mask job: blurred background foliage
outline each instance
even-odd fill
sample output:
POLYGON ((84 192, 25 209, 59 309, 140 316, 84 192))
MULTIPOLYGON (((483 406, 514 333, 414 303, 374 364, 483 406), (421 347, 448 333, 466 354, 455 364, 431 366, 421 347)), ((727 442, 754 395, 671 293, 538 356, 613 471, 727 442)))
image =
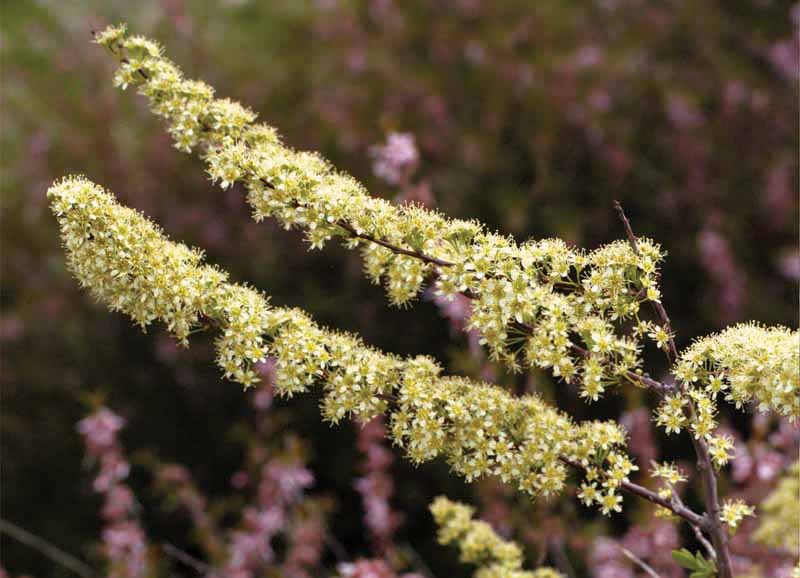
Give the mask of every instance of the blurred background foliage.
MULTIPOLYGON (((210 340, 200 337, 189 350, 177 349, 160 328, 143 336, 123 318, 93 304, 65 271, 56 225, 46 206, 45 191, 54 178, 82 172, 161 224, 172 237, 202 247, 236 279, 263 288, 278 304, 303 307, 322 323, 359 333, 370 343, 401 354, 431 353, 455 372, 487 376, 519 390, 537 390, 578 416, 630 414, 644 399, 634 390, 590 408, 542 374, 509 376, 485 361, 428 298, 411 311, 396 310, 361 276, 358 257, 334 246, 308 254, 300 236, 250 219, 239 187, 223 193, 207 181, 202 162, 177 151, 141 99, 112 87, 113 58, 91 43, 91 30, 125 20, 134 32, 157 38, 189 76, 202 77, 224 95, 247 104, 297 148, 317 150, 365 183, 375 196, 423 202, 453 216, 478 219, 517 238, 558 236, 587 249, 623 236, 611 202, 620 199, 639 234, 657 239, 669 253, 663 272, 663 295, 681 346, 698 336, 747 318, 797 327, 798 235, 798 5, 772 0, 650 3, 644 0, 563 1, 397 0, 140 0, 9 0, 2 2, 3 115, 2 154, 2 516, 90 561, 99 534, 98 501, 90 489, 75 424, 99 399, 129 420, 122 439, 129 453, 155 449, 162 458, 184 463, 209 496, 226 495, 244 451, 233 426, 252 411, 241 388, 222 382, 211 362, 210 340), (419 163, 404 184, 392 187, 374 174, 372 149, 393 132, 411 133, 419 150, 419 163)), ((529 528, 523 538, 534 553, 541 534, 568 535, 577 560, 594 534, 623 532, 637 519, 639 504, 628 497, 625 518, 599 519, 570 499, 534 505, 490 483, 465 488, 439 462, 415 469, 398 460, 392 467, 397 488, 392 505, 405 516, 398 540, 410 544, 437 574, 468 571, 436 543, 426 504, 438 492, 487 504, 498 493, 519 519, 548 521, 529 528)), ((277 402, 286 425, 304 438, 317 493, 333 498, 332 532, 353 557, 368 553, 358 496, 353 487, 357 458, 354 426, 321 424, 313 395, 277 402)), ((161 511, 144 472, 133 477, 149 534, 180 543, 186 522, 161 511)), ((4 538, 2 556, 6 569, 42 576, 67 576, 34 552, 4 538)), ((730 425, 748 436, 751 422, 732 416, 730 425)), ((669 451, 684 452, 683 441, 670 440, 669 451)), ((654 358, 655 373, 667 369, 654 358)))

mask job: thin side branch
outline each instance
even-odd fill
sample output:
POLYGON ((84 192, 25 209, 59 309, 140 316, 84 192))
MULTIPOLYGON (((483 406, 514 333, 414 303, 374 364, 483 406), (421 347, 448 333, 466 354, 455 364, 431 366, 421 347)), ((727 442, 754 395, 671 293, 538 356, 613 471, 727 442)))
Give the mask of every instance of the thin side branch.
POLYGON ((37 551, 54 562, 85 578, 92 578, 96 575, 93 569, 82 561, 42 538, 29 532, 13 523, 0 518, 0 532, 37 551))
POLYGON ((338 563, 346 562, 351 559, 347 553, 344 547, 334 534, 327 529, 326 528, 324 539, 325 543, 334 555, 338 563))
MULTIPOLYGON (((690 525, 697 539, 705 549, 710 558, 716 561, 716 552, 699 527, 692 525, 690 525)), ((682 506, 684 505, 679 495, 673 486, 671 488, 672 492, 671 497, 672 502, 682 506)))
MULTIPOLYGON (((627 371, 624 376, 630 381, 634 383, 638 383, 643 387, 648 388, 656 392, 657 394, 662 395, 672 390, 673 386, 669 384, 658 381, 645 374, 641 374, 631 371, 627 371)), ((583 357, 590 357, 590 352, 584 348, 576 344, 571 344, 571 348, 583 357)), ((529 329, 532 333, 532 328, 529 329)))
POLYGON ((626 548, 622 547, 621 550, 624 556, 636 565, 640 567, 646 574, 652 578, 661 578, 661 576, 650 566, 626 548))
MULTIPOLYGON (((728 543, 729 539, 720 517, 720 505, 718 493, 718 486, 707 442, 702 438, 698 439, 689 434, 698 459, 697 467, 702 479, 704 499, 707 512, 707 530, 711 536, 714 550, 719 569, 719 578, 733 578, 732 564, 728 543)), ((662 304, 655 301, 653 304, 656 315, 670 335, 667 355, 669 362, 674 363, 678 356, 672 335, 670 320, 662 304)), ((638 252, 636 237, 620 203, 615 201, 614 205, 620 217, 633 250, 638 252)), ((694 405, 690 400, 688 407, 688 413, 690 421, 694 421, 696 416, 694 405)))
POLYGON ((162 549, 166 554, 190 568, 200 575, 207 576, 210 570, 210 566, 173 545, 170 543, 166 542, 162 544, 162 549))
POLYGON ((574 569, 565 551, 563 540, 559 537, 551 541, 550 542, 550 546, 551 554, 558 570, 568 578, 575 578, 576 576, 574 569))
MULTIPOLYGON (((669 510, 692 525, 704 529, 708 527, 708 521, 706 517, 695 512, 681 503, 677 503, 662 497, 653 491, 632 482, 624 481, 619 486, 626 491, 669 510)), ((561 457, 560 460, 564 463, 580 470, 585 469, 580 463, 561 457)))
POLYGON ((377 244, 386 248, 396 254, 400 254, 419 259, 419 260, 441 267, 449 267, 454 265, 454 263, 430 256, 420 251, 411 250, 399 247, 389 242, 367 234, 360 233, 351 225, 347 221, 340 220, 335 224, 349 233, 351 237, 358 238, 377 244))
MULTIPOLYGON (((652 306, 659 321, 669 335, 667 357, 670 363, 674 363, 678 356, 677 349, 672 334, 672 329, 670 320, 665 309, 660 301, 651 301, 652 306)), ((639 253, 637 238, 632 229, 630 222, 627 217, 621 204, 615 200, 614 205, 625 230, 626 235, 633 251, 637 256, 639 253)))
POLYGON ((707 443, 704 439, 697 439, 690 434, 693 445, 698 458, 698 469, 702 479, 704 490, 704 497, 709 523, 708 530, 711 536, 719 569, 719 578, 733 578, 732 561, 730 555, 728 534, 721 520, 717 481, 707 443))
POLYGON ((670 500, 663 498, 656 493, 640 485, 630 482, 622 482, 621 487, 625 490, 651 502, 666 508, 685 520, 694 527, 704 529, 709 526, 709 522, 706 516, 698 514, 684 505, 680 504, 673 504, 670 500))
POLYGON ((699 528, 692 526, 693 531, 697 539, 701 544, 711 559, 716 562, 717 558, 716 553, 713 547, 703 534, 699 528))

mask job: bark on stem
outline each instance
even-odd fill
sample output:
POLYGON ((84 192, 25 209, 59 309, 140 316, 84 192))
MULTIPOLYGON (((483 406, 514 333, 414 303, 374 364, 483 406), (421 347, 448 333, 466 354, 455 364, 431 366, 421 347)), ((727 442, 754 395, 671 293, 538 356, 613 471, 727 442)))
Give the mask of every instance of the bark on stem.
POLYGON ((732 563, 730 553, 728 535, 720 517, 720 510, 717 481, 706 441, 702 439, 697 439, 691 435, 693 445, 698 458, 698 469, 702 479, 704 490, 704 500, 709 521, 708 531, 711 536, 715 552, 719 574, 719 578, 733 578, 732 563))
MULTIPOLYGON (((690 433, 693 447, 698 459, 697 468, 702 479, 704 499, 707 512, 708 525, 706 529, 711 536, 716 556, 719 578, 733 578, 732 563, 730 555, 728 535, 720 517, 720 510, 717 481, 707 443, 705 439, 696 437, 690 433)), ((668 344, 667 357, 670 363, 674 363, 678 356, 676 347, 672 335, 670 320, 664 308, 660 302, 653 303, 655 313, 670 336, 668 344)), ((618 213, 633 251, 638 254, 637 238, 633 232, 629 221, 620 203, 615 201, 614 206, 618 213)), ((690 421, 694 421, 696 417, 694 405, 690 398, 688 409, 690 421)))
MULTIPOLYGON (((651 490, 637 484, 627 481, 623 481, 619 486, 624 490, 669 510, 686 521, 693 526, 702 529, 707 529, 709 525, 709 521, 707 516, 698 514, 683 504, 660 496, 651 490)), ((584 469, 580 463, 561 457, 560 460, 564 463, 572 467, 580 470, 584 469)))

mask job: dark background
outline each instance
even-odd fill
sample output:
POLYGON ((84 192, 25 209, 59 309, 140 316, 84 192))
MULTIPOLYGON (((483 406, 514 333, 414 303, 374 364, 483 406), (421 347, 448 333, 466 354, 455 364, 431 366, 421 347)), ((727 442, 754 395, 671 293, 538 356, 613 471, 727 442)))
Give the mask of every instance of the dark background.
MULTIPOLYGON (((433 303, 424 300, 411 310, 391 309, 382 292, 363 277, 358 256, 334 246, 308 253, 299 235, 251 221, 239 187, 223 192, 207 181, 202 161, 176 151, 140 96, 112 88, 113 58, 91 42, 90 30, 124 19, 134 32, 157 38, 183 69, 254 109, 294 147, 317 150, 365 183, 373 194, 393 199, 402 192, 374 177, 369 149, 393 131, 413 133, 422 157, 413 182, 430 187, 436 206, 452 217, 476 218, 519 239, 556 236, 588 249, 623 236, 611 202, 621 200, 637 233, 657 239, 669 253, 663 272, 663 294, 681 345, 733 322, 752 319, 797 327, 798 235, 797 6, 787 2, 501 1, 228 1, 176 0, 130 2, 2 1, 3 66, 2 203, 2 516, 90 561, 100 526, 75 424, 99 399, 129 420, 122 439, 130 454, 147 449, 186 465, 211 497, 230 493, 229 478, 242 459, 242 449, 228 432, 250 412, 246 392, 219 379, 208 340, 198 339, 188 351, 175 349, 162 328, 141 335, 126 319, 92 303, 65 270, 56 223, 46 207, 45 191, 54 179, 69 173, 83 173, 157 221, 175 238, 204 248, 212 261, 272 295, 275 304, 303 307, 323 324, 360 333, 369 343, 400 354, 431 353, 455 373, 491 372, 499 382, 537 390, 578 416, 613 416, 640 403, 639 394, 612 395, 591 409, 541 374, 509 376, 469 352, 465 336, 452 331, 433 303)), ((307 442, 317 490, 338 504, 332 530, 353 556, 366 551, 359 499, 352 487, 356 456, 352 424, 330 428, 320 421, 313 394, 276 403, 307 442)), ((455 568, 455 554, 436 545, 426 506, 430 496, 444 492, 455 498, 474 496, 438 462, 415 469, 399 459, 393 466, 398 486, 393 504, 407 516, 398 538, 413 544, 437 573, 455 568)), ((186 523, 160 511, 144 472, 132 477, 150 535, 185 544, 186 523)), ((66 577, 35 552, 3 538, 2 562, 8 571, 66 577)), ((628 526, 636 512, 604 522, 569 498, 547 508, 568 510, 588 527, 614 534, 628 526)), ((684 454, 686 440, 672 439, 668 449, 684 454)), ((512 495, 524 513, 535 507, 512 495)), ((744 418, 730 418, 747 434, 744 418)), ((667 368, 654 357, 655 375, 667 368)))

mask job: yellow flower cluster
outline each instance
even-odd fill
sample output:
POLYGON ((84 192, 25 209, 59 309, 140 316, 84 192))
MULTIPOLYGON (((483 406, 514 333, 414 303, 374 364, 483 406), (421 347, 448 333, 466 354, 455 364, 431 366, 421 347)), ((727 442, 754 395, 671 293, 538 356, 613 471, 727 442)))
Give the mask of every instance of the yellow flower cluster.
POLYGON ((439 542, 445 545, 455 543, 460 548, 461 561, 479 566, 474 578, 563 578, 562 574, 550 568, 543 567, 533 571, 522 570, 522 550, 516 543, 504 540, 494 532, 490 525, 483 521, 473 519, 474 509, 464 504, 451 501, 443 496, 439 496, 430 504, 430 509, 439 528, 438 535, 439 542))
POLYGON ((788 470, 787 474, 780 480, 777 487, 760 505, 759 526, 754 535, 755 540, 772 547, 785 549, 800 557, 800 462, 795 462, 788 470))
POLYGON ((179 244, 166 242, 160 230, 135 211, 118 205, 110 194, 82 178, 66 178, 48 189, 52 211, 58 216, 69 269, 97 300, 104 302, 112 310, 127 313, 143 330, 154 321, 163 321, 181 343, 186 345, 188 336, 211 319, 221 328, 217 343, 217 361, 227 377, 248 385, 256 381, 252 365, 266 358, 264 335, 274 328, 275 321, 262 294, 252 289, 227 283, 227 274, 214 267, 202 265, 203 253, 179 244))
POLYGON ((713 435, 717 427, 717 400, 720 396, 740 409, 746 404, 755 403, 759 411, 774 411, 795 421, 800 414, 800 334, 785 327, 764 327, 755 323, 735 325, 719 333, 698 340, 683 352, 672 370, 680 385, 673 394, 665 396, 655 413, 655 420, 668 434, 677 433, 688 427, 696 438, 706 440, 713 464, 719 469, 729 462, 733 452, 733 439, 726 435, 713 435))
POLYGON ((678 433, 688 425, 696 439, 703 439, 707 442, 709 454, 713 464, 717 468, 721 468, 727 464, 732 457, 734 448, 733 438, 728 434, 714 435, 717 425, 716 417, 717 409, 715 401, 702 390, 691 388, 665 396, 655 413, 655 422, 664 428, 667 434, 678 433), (692 413, 685 410, 691 401, 692 413))
POLYGON ((746 503, 742 500, 727 500, 723 503, 720 518, 732 531, 735 531, 743 519, 748 516, 754 516, 755 512, 754 508, 746 503))
POLYGON ((535 496, 558 494, 568 477, 565 462, 580 464, 588 473, 588 482, 597 489, 597 504, 615 503, 603 512, 619 509, 618 486, 635 467, 624 452, 625 431, 613 422, 576 423, 532 394, 516 398, 499 387, 462 378, 440 376, 441 368, 429 358, 421 357, 405 360, 367 347, 357 337, 321 328, 300 310, 269 307, 266 296, 256 290, 227 282, 227 274, 202 262, 202 253, 168 240, 158 228, 138 212, 119 205, 111 194, 80 176, 57 181, 48 191, 52 209, 58 218, 70 270, 97 300, 132 317, 143 329, 156 320, 164 323, 184 345, 192 332, 206 328, 217 328, 217 362, 227 377, 248 386, 257 380, 255 365, 269 356, 277 359, 275 381, 278 392, 288 397, 318 383, 324 388, 323 415, 332 423, 352 414, 364 422, 390 408, 390 435, 415 463, 443 456, 454 470, 469 480, 493 474, 535 496))
POLYGON ((764 327, 755 323, 736 325, 716 334, 702 338, 682 353, 673 373, 678 379, 696 390, 701 390, 711 399, 723 394, 725 400, 733 403, 739 408, 754 401, 761 412, 771 410, 794 419, 800 416, 800 334, 785 327, 764 327))
POLYGON ((128 35, 124 27, 111 27, 98 35, 97 42, 109 48, 122 61, 114 83, 123 88, 133 84, 147 98, 153 111, 166 120, 176 147, 187 152, 199 147, 212 179, 225 188, 239 182, 244 186, 256 220, 274 216, 286 227, 304 228, 310 247, 321 248, 331 237, 343 238, 348 248, 361 248, 367 275, 376 283, 384 282, 392 304, 405 305, 417 296, 426 280, 434 279, 436 292, 448 297, 460 292, 474 297, 469 326, 479 331, 493 358, 516 370, 523 364, 551 370, 555 376, 580 385, 582 398, 597 400, 608 386, 630 379, 631 372, 641 372, 641 349, 646 338, 665 348, 669 337, 666 328, 638 319, 641 303, 660 300, 656 270, 662 256, 659 246, 647 239, 639 239, 637 252, 623 240, 586 253, 555 239, 516 243, 512 238, 489 232, 476 221, 453 220, 417 206, 398 206, 371 196, 355 179, 337 171, 316 154, 295 151, 283 145, 272 127, 254 122, 256 115, 233 101, 213 98, 214 90, 202 82, 185 79, 175 64, 163 57, 160 47, 147 39, 128 35), (626 335, 622 326, 632 322, 636 330, 626 335))
MULTIPOLYGON (((674 464, 669 462, 659 463, 653 462, 650 475, 660 482, 657 493, 660 497, 671 501, 676 495, 676 486, 681 483, 685 483, 688 479, 684 473, 674 464)), ((655 515, 661 518, 674 519, 675 516, 672 511, 664 507, 659 506, 655 511, 655 515)))

